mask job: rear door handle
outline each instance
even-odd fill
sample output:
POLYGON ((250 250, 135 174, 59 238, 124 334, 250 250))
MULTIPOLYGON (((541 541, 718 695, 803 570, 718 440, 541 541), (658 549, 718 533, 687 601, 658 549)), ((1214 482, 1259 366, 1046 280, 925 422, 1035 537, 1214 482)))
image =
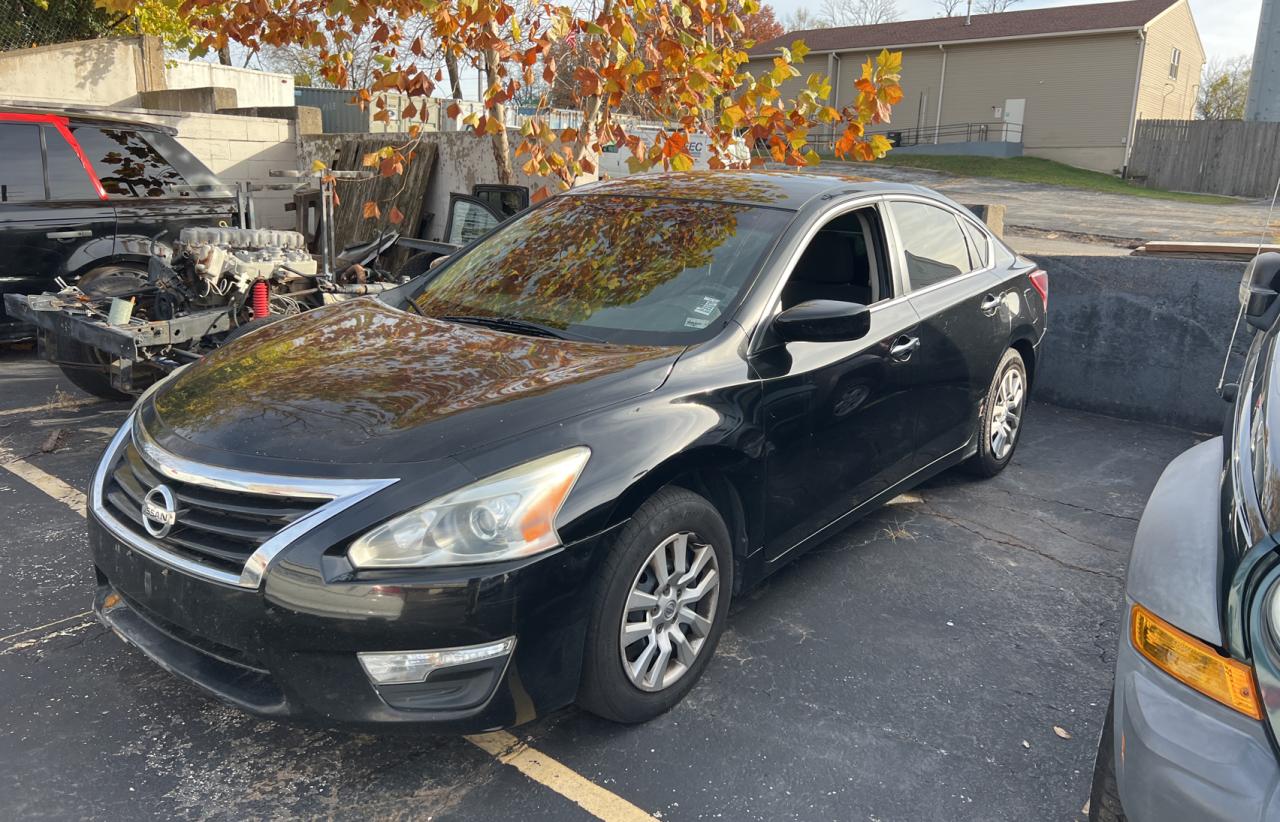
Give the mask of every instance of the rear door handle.
POLYGON ((895 339, 889 350, 889 354, 891 358, 897 361, 902 362, 909 360, 913 353, 920 345, 920 341, 918 337, 911 337, 906 335, 902 335, 895 339))
POLYGON ((987 294, 980 304, 979 308, 984 314, 991 315, 995 314, 999 307, 1002 301, 1001 297, 991 294, 987 294))
POLYGON ((46 238, 53 240, 68 240, 91 237, 93 232, 89 230, 69 230, 67 231, 54 231, 46 233, 46 238))

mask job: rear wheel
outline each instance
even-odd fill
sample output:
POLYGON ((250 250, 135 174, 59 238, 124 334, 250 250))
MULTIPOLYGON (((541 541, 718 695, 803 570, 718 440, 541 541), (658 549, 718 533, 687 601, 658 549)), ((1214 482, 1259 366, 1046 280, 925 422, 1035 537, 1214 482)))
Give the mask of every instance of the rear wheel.
POLYGON ((1020 436, 1027 397, 1027 371, 1021 356, 1015 349, 1008 349, 1003 356, 991 384, 980 408, 977 451, 965 465, 972 474, 983 477, 993 477, 1000 473, 1011 461, 1020 436))
POLYGON ((728 531, 718 512, 706 499, 684 488, 666 487, 641 506, 620 533, 602 569, 592 603, 579 704, 595 714, 618 722, 635 723, 650 720, 675 706, 691 690, 709 663, 724 627, 732 584, 732 559, 728 531))

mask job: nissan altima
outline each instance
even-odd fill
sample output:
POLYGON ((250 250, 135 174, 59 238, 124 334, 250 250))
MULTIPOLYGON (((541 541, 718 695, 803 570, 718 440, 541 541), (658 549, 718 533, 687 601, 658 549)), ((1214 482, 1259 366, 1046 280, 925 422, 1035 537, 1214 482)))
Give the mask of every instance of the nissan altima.
POLYGON ((395 291, 329 306, 251 332, 149 390, 110 444, 92 481, 89 524, 100 619, 163 667, 251 713, 331 725, 469 732, 518 724, 573 703, 620 723, 648 720, 680 702, 711 663, 732 600, 798 555, 912 486, 954 465, 988 477, 1008 466, 1018 443, 1045 325, 1048 276, 1009 248, 961 206, 925 189, 816 174, 719 171, 637 177, 580 187, 541 202, 395 291))

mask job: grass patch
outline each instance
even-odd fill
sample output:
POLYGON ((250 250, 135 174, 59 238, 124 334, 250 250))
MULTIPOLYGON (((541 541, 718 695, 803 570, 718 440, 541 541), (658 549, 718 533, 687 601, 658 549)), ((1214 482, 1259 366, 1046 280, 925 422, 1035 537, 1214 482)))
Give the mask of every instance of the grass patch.
POLYGON ((993 178, 1019 182, 1059 186, 1099 192, 1211 205, 1240 204, 1239 199, 1216 195, 1176 192, 1140 186, 1109 174, 1087 170, 1040 158, 1028 157, 1002 158, 962 155, 934 155, 902 154, 891 152, 887 157, 876 162, 890 165, 925 169, 963 176, 993 178))

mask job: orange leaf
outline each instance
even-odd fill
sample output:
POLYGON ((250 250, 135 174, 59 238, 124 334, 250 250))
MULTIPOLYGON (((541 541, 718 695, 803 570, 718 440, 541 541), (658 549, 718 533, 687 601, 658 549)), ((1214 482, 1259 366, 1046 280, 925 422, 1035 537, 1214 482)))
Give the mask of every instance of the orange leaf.
POLYGON ((404 219, 404 215, 397 207, 393 206, 389 213, 388 218, 391 223, 398 225, 402 223, 404 219))
POLYGON ((380 210, 378 204, 374 201, 366 201, 363 205, 362 214, 365 219, 377 219, 380 215, 380 210))

